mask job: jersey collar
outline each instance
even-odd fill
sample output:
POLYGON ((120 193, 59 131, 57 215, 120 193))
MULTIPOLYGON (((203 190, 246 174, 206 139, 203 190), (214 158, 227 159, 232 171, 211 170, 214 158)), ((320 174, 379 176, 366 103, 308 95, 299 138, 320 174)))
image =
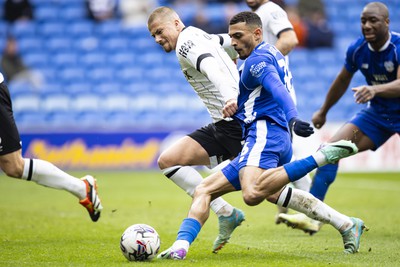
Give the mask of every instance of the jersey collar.
MULTIPOLYGON (((389 37, 387 41, 378 51, 379 52, 384 51, 389 45, 391 41, 391 34, 389 31, 389 37)), ((368 43, 368 47, 372 52, 376 52, 372 47, 370 44, 371 43, 368 43)))

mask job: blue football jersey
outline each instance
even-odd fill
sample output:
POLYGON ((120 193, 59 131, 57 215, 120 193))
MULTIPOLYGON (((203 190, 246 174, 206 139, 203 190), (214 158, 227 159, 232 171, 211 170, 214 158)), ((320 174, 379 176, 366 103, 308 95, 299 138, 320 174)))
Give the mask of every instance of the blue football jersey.
MULTIPOLYGON (((367 42, 364 37, 361 37, 349 46, 346 56, 345 67, 349 72, 354 73, 359 69, 364 76, 368 85, 385 84, 397 79, 397 74, 400 58, 400 33, 390 32, 390 37, 387 43, 378 51, 374 51, 367 42)), ((370 102, 371 107, 378 112, 389 113, 400 110, 400 98, 384 98, 375 96, 370 102)))
POLYGON ((234 116, 245 126, 259 119, 274 121, 286 129, 288 127, 288 123, 292 118, 297 117, 297 110, 289 92, 292 86, 292 77, 284 57, 275 47, 262 41, 254 50, 239 68, 240 78, 239 88, 240 90, 237 103, 239 108, 234 116))

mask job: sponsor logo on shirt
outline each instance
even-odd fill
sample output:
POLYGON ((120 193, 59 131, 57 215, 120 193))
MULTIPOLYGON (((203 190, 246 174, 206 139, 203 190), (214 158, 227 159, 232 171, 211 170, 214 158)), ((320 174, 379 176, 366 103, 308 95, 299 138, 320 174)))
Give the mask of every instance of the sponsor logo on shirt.
POLYGON ((265 67, 266 67, 266 63, 264 62, 265 61, 261 62, 255 65, 252 65, 250 68, 250 72, 252 75, 252 76, 257 78, 261 76, 263 72, 265 67))
POLYGON ((196 45, 192 42, 194 41, 188 40, 187 42, 183 43, 179 50, 179 52, 178 52, 182 57, 187 58, 187 55, 190 49, 196 45))

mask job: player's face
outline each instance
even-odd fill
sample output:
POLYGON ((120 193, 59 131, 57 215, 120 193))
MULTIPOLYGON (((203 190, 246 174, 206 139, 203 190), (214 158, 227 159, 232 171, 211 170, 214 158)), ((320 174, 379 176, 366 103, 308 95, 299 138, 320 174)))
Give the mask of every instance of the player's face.
MULTIPOLYGON (((232 25, 229 25, 229 34, 231 38, 231 44, 234 48, 238 54, 240 59, 245 59, 251 54, 254 49, 260 42, 260 37, 259 32, 262 31, 258 28, 254 30, 253 28, 246 26, 246 22, 243 22, 232 25)), ((261 37, 262 40, 262 34, 261 37)))
POLYGON ((249 8, 253 11, 257 10, 261 5, 262 4, 264 3, 264 0, 246 0, 246 3, 249 8))
POLYGON ((175 21, 168 21, 164 22, 160 19, 155 19, 152 23, 148 25, 148 28, 151 34, 157 43, 162 46, 165 52, 172 52, 170 51, 175 50, 177 41, 179 34, 175 21))
POLYGON ((361 25, 362 33, 367 41, 373 45, 374 44, 381 46, 386 42, 389 35, 388 28, 389 20, 387 19, 379 13, 379 9, 376 7, 368 7, 363 10, 361 17, 361 25))

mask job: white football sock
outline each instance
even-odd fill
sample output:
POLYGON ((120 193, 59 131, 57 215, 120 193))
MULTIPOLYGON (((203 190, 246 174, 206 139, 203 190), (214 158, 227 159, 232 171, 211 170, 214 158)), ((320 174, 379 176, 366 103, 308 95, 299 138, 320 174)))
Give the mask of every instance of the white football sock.
POLYGON ((182 248, 186 250, 186 252, 188 252, 190 245, 188 241, 184 240, 177 240, 173 243, 172 248, 173 250, 177 250, 182 249, 182 248))
POLYGON ((71 193, 80 199, 80 200, 86 198, 86 186, 83 181, 64 172, 55 166, 51 163, 43 160, 37 159, 28 159, 24 158, 24 168, 22 178, 26 180, 31 180, 41 185, 52 188, 65 190, 71 193))
POLYGON ((353 224, 349 217, 340 213, 327 205, 309 193, 305 191, 286 187, 283 191, 279 197, 277 204, 279 205, 283 205, 287 204, 287 207, 297 211, 305 214, 309 217, 322 222, 331 224, 334 227, 341 232, 348 228, 353 224))
POLYGON ((293 182, 292 183, 295 188, 298 189, 308 192, 309 192, 311 187, 312 181, 312 180, 309 174, 307 174, 300 179, 293 182))
MULTIPOLYGON (((162 170, 164 175, 170 179, 190 196, 193 197, 196 186, 202 182, 203 178, 201 174, 192 167, 188 166, 174 166, 162 170)), ((210 202, 210 208, 219 216, 223 215, 224 216, 228 216, 233 212, 233 207, 228 203, 220 197, 210 202)))

